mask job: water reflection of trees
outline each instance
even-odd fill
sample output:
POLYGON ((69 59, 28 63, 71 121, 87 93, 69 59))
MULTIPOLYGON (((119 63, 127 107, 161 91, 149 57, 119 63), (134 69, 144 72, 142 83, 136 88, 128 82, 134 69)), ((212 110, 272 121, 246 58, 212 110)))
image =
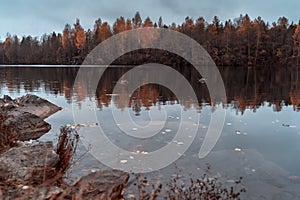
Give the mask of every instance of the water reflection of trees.
MULTIPOLYGON (((238 111, 242 112, 246 109, 250 109, 255 110, 265 102, 269 102, 273 107, 275 111, 280 111, 284 105, 293 105, 295 111, 300 111, 300 89, 299 72, 296 67, 286 68, 275 68, 271 67, 256 69, 251 68, 235 68, 231 67, 219 68, 225 84, 228 101, 238 111)), ((73 99, 78 102, 82 102, 85 98, 94 96, 93 91, 90 91, 86 85, 88 81, 88 76, 86 82, 82 81, 74 89, 73 86, 78 68, 67 67, 63 68, 56 67, 48 68, 28 68, 30 67, 14 68, 10 68, 0 68, 0 75, 1 79, 0 86, 1 91, 5 86, 11 92, 19 93, 23 88, 25 92, 44 91, 47 93, 57 95, 64 95, 69 103, 73 99)), ((129 67, 111 67, 106 70, 99 82, 96 97, 97 104, 99 108, 108 107, 112 102, 121 109, 130 107, 138 114, 142 107, 149 109, 154 105, 159 106, 165 104, 171 104, 180 103, 186 108, 193 106, 198 108, 202 105, 195 105, 191 102, 178 100, 174 94, 166 88, 158 85, 152 84, 144 85, 137 89, 133 94, 129 94, 126 88, 126 81, 123 87, 122 92, 113 98, 113 90, 116 83, 124 73, 131 69, 129 67), (126 102, 122 96, 130 96, 130 101, 126 102)), ((187 70, 183 67, 176 70, 183 74, 195 89, 199 102, 206 102, 215 105, 219 102, 211 102, 207 89, 204 83, 197 81, 202 77, 195 71, 187 70)))

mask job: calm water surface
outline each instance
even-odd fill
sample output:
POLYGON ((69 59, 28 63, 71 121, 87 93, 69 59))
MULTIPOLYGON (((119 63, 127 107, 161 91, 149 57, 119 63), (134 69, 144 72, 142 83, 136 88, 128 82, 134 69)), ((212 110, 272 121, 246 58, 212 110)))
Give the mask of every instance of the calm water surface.
MULTIPOLYGON (((122 94, 112 95, 114 86, 120 77, 131 68, 114 66, 106 70, 100 81, 96 92, 90 91, 84 84, 72 88, 78 69, 74 67, 40 67, 0 67, 0 96, 7 94, 14 98, 21 96, 28 93, 40 96, 62 107, 64 109, 45 120, 52 125, 52 130, 40 139, 56 141, 60 126, 74 123, 72 109, 81 110, 82 107, 90 107, 90 113, 82 113, 87 116, 96 113, 97 118, 104 131, 112 142, 126 150, 151 152, 162 147, 172 140, 179 126, 180 108, 183 107, 186 111, 195 110, 200 114, 200 121, 194 123, 199 126, 197 135, 193 143, 184 155, 173 164, 159 171, 148 174, 149 179, 156 180, 159 176, 160 180, 168 180, 175 172, 175 165, 182 170, 182 179, 187 179, 190 173, 195 177, 201 174, 206 162, 212 166, 212 174, 216 175, 225 182, 242 176, 244 185, 247 190, 245 199, 300 199, 300 122, 300 82, 298 78, 300 74, 297 69, 291 68, 278 69, 270 67, 258 70, 247 68, 237 68, 229 67, 220 69, 225 84, 228 101, 227 103, 211 102, 205 84, 198 81, 202 76, 184 68, 176 69, 184 75, 193 87, 201 104, 182 101, 166 88, 153 84, 145 85, 139 88, 132 94, 126 93, 126 80, 124 80, 124 90, 122 94), (112 106, 124 111, 129 111, 133 120, 142 126, 149 122, 149 111, 163 112, 167 117, 167 121, 162 131, 148 140, 133 138, 123 133, 115 122, 112 116, 112 106), (211 153, 206 158, 199 160, 198 153, 210 120, 210 114, 217 109, 226 109, 226 118, 221 137, 211 153), (131 95, 130 102, 123 101, 122 95, 131 95), (76 105, 72 108, 72 101, 76 105), (94 104, 90 105, 91 99, 94 104)), ((76 161, 70 173, 70 177, 76 177, 90 170, 105 167, 90 155, 83 145, 79 145, 76 161)))

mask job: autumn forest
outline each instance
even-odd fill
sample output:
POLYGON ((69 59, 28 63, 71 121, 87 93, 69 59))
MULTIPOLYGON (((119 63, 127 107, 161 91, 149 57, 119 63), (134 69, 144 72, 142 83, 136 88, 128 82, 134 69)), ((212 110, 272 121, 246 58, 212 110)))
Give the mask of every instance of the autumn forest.
MULTIPOLYGON (((300 53, 300 22, 295 24, 284 17, 280 17, 277 21, 272 23, 266 22, 260 17, 252 19, 247 15, 242 15, 232 20, 227 20, 223 24, 216 15, 210 23, 201 17, 193 19, 187 16, 182 24, 177 24, 165 25, 161 16, 157 22, 152 21, 149 17, 143 20, 138 11, 132 19, 119 18, 111 25, 107 22, 103 22, 100 18, 96 20, 93 29, 84 30, 78 18, 73 26, 66 24, 62 33, 57 33, 45 34, 40 38, 28 36, 19 37, 19 36, 7 34, 6 39, 0 43, 0 64, 81 64, 90 51, 101 42, 114 35, 127 30, 144 27, 166 28, 178 31, 187 35, 199 42, 207 51, 218 66, 257 66, 262 67, 267 66, 291 66, 298 65, 300 53)), ((145 62, 145 54, 148 62, 154 59, 155 55, 151 54, 152 50, 147 50, 136 52, 132 52, 135 56, 127 56, 126 59, 119 59, 113 64, 139 64, 145 62)), ((162 57, 161 62, 166 63, 174 62, 174 56, 161 52, 162 57)))

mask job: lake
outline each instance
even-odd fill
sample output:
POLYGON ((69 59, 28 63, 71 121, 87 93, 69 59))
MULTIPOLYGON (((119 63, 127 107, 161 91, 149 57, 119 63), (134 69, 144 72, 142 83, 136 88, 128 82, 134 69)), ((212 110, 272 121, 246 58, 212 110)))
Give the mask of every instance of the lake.
MULTIPOLYGON (((196 177, 201 175, 206 163, 211 164, 211 173, 216 176, 225 183, 243 176, 243 186, 247 189, 245 199, 300 199, 300 154, 300 74, 297 68, 288 68, 267 66, 263 68, 256 69, 245 67, 225 67, 220 69, 226 90, 227 102, 212 101, 205 84, 200 75, 192 70, 181 67, 176 68, 187 79, 193 88, 200 103, 190 102, 177 98, 175 94, 167 88, 153 83, 144 85, 136 89, 133 94, 129 94, 126 88, 129 83, 125 80, 121 80, 121 93, 114 94, 114 87, 123 74, 131 70, 131 66, 112 66, 105 70, 100 67, 96 70, 103 72, 96 91, 91 91, 87 84, 77 85, 73 88, 78 69, 73 66, 1 66, 0 71, 0 97, 6 94, 14 98, 21 96, 28 93, 37 95, 63 108, 63 109, 45 120, 52 125, 52 130, 39 140, 50 140, 55 142, 59 133, 59 128, 67 124, 74 124, 73 111, 79 112, 84 118, 94 114, 97 119, 94 124, 100 124, 107 137, 117 146, 128 151, 149 153, 166 145, 173 142, 180 146, 182 141, 172 141, 179 127, 182 111, 187 113, 191 112, 199 114, 200 120, 192 122, 198 127, 197 133, 191 145, 185 153, 181 154, 179 159, 174 163, 154 172, 146 173, 147 177, 155 182, 158 177, 162 182, 166 181, 175 174, 177 168, 181 170, 182 180, 188 180, 189 176, 196 177), (119 124, 115 122, 113 113, 114 109, 123 113, 129 113, 130 118, 138 125, 128 128, 134 132, 138 132, 140 127, 145 126, 149 123, 151 111, 159 118, 160 113, 166 121, 160 131, 148 139, 143 139, 124 134, 119 124), (226 111, 224 126, 220 137, 213 149, 204 159, 198 159, 198 153, 208 128, 212 113, 220 109, 226 111), (130 101, 125 101, 126 97, 130 97, 130 101)), ((76 161, 70 172, 69 176, 75 178, 93 169, 98 169, 106 166, 94 158, 81 142, 76 157, 76 161)), ((189 128, 193 129, 193 125, 186 128, 186 136, 189 137, 189 128)), ((135 157, 131 157, 126 160, 122 160, 123 165, 128 162, 135 157)), ((85 82, 89 82, 88 76, 85 82)), ((177 84, 175 79, 173 84, 177 84)))

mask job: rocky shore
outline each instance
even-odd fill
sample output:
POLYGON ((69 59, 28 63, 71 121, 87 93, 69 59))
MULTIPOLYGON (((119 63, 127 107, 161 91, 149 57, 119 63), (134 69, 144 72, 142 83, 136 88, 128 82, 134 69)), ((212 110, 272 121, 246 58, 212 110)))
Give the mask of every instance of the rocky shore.
POLYGON ((81 177, 72 184, 67 184, 64 180, 65 173, 69 168, 76 150, 78 139, 78 135, 75 130, 70 127, 62 127, 57 146, 55 148, 52 142, 41 142, 35 141, 51 129, 51 125, 43 120, 62 109, 46 100, 34 95, 27 95, 14 99, 6 95, 0 99, 0 199, 101 199, 122 199, 123 189, 129 178, 129 174, 116 170, 105 170, 95 171, 85 176, 81 177))

